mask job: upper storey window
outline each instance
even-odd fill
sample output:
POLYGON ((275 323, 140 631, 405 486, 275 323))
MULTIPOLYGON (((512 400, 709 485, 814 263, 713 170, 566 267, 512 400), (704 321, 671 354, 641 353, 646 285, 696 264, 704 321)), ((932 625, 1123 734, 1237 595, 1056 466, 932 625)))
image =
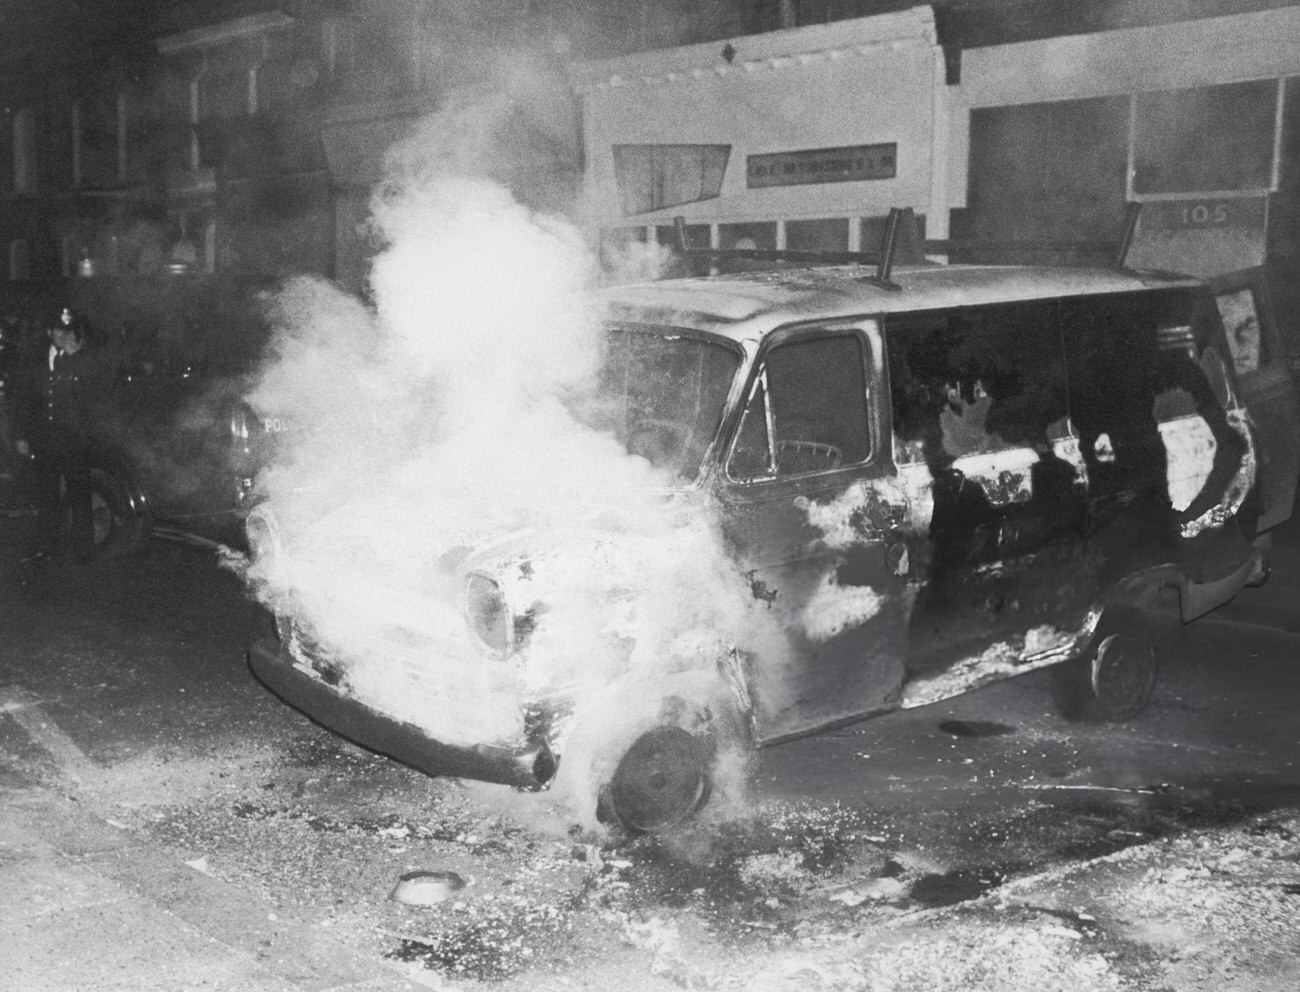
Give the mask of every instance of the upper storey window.
POLYGON ((1279 90, 1278 80, 1264 80, 1140 94, 1134 99, 1133 190, 1138 195, 1179 195, 1222 192, 1268 191, 1275 188, 1275 152, 1279 90))
POLYGON ((615 145, 613 151, 615 176, 620 192, 624 214, 629 215, 715 198, 719 195, 730 152, 730 145, 708 145, 675 144, 671 145, 615 145))
POLYGON ((15 114, 13 122, 13 164, 14 192, 25 193, 34 191, 37 184, 35 146, 35 117, 31 108, 22 108, 15 114))

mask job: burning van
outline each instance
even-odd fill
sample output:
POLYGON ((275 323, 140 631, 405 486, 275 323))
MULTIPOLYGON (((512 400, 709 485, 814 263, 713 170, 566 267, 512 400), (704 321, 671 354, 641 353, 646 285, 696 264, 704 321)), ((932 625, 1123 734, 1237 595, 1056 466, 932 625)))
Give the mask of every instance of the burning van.
MULTIPOLYGON (((251 646, 254 673, 280 697, 338 733, 427 772, 565 791, 580 813, 639 832, 665 829, 736 786, 751 750, 901 707, 916 707, 1043 666, 1058 666, 1062 704, 1109 720, 1133 717, 1152 697, 1157 613, 1189 622, 1266 573, 1266 528, 1289 514, 1295 486, 1296 401, 1288 391, 1266 435, 1251 416, 1212 292, 1196 280, 1109 270, 920 265, 888 271, 843 265, 648 282, 603 291, 604 349, 592 389, 569 397, 565 411, 588 428, 592 455, 616 445, 646 483, 636 494, 595 473, 580 479, 590 497, 563 527, 531 520, 426 555, 414 581, 383 568, 324 574, 312 566, 321 549, 295 535, 333 531, 288 526, 274 498, 248 517, 249 577, 278 616, 279 638, 251 646), (336 626, 334 605, 364 614, 363 625, 336 626)), ((316 526, 338 510, 323 493, 301 519, 316 526)), ((501 486, 528 485, 501 470, 501 486)))

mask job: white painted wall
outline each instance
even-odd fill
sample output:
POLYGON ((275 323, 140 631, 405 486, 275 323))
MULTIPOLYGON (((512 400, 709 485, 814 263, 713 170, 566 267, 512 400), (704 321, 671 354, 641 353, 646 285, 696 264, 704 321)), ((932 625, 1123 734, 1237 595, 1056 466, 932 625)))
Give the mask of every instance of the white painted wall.
POLYGON ((912 207, 929 218, 929 236, 946 237, 947 100, 942 49, 937 45, 932 9, 920 6, 904 12, 736 38, 732 62, 723 57, 724 42, 696 45, 581 65, 573 77, 582 101, 586 167, 585 184, 592 226, 607 227, 665 224, 682 215, 689 223, 757 221, 879 216, 895 206, 912 207), (731 153, 720 197, 632 216, 623 215, 615 179, 612 146, 619 144, 697 144, 731 144, 731 153), (746 159, 748 155, 897 142, 897 178, 747 189, 746 159), (945 151, 936 168, 935 150, 945 151))

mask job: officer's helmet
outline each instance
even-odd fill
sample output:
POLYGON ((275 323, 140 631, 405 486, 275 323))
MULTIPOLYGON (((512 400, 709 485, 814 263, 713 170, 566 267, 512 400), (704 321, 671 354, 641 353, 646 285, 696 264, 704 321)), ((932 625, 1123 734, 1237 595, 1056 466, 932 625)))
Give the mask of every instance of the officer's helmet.
POLYGON ((51 332, 58 330, 65 330, 70 332, 80 341, 86 339, 89 329, 83 318, 69 306, 61 306, 54 309, 51 318, 47 323, 47 332, 51 332))

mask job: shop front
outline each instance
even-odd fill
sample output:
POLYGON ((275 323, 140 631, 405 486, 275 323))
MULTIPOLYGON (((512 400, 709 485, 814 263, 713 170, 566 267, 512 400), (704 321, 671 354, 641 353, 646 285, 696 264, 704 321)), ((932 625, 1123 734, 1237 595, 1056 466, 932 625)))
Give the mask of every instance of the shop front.
POLYGON ((873 250, 890 207, 909 207, 926 221, 930 238, 947 237, 947 68, 929 6, 896 13, 785 30, 583 64, 574 73, 574 85, 582 101, 586 199, 591 227, 599 231, 608 260, 630 242, 675 244, 677 218, 683 219, 692 247, 838 251, 873 250))

